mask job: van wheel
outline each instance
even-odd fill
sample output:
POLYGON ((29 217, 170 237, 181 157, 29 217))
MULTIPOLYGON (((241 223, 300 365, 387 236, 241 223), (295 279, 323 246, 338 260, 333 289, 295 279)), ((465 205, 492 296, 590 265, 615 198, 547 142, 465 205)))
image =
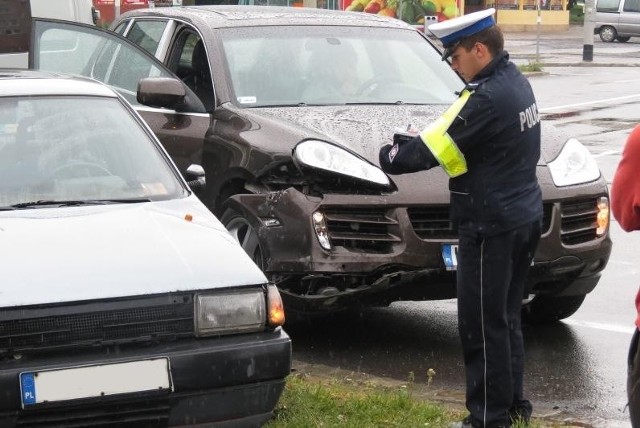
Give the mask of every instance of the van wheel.
POLYGON ((629 41, 630 40, 630 36, 617 36, 616 39, 618 41, 624 43, 629 41))
POLYGON ((599 35, 602 41, 605 42, 612 42, 616 39, 617 35, 616 29, 610 26, 604 26, 600 28, 599 35))
POLYGON ((231 209, 227 209, 222 216, 220 220, 225 227, 238 242, 245 251, 258 267, 262 270, 264 269, 264 262, 263 253, 261 248, 257 231, 252 227, 248 220, 235 210, 231 209))
POLYGON ((555 322, 573 315, 580 307, 587 295, 567 296, 552 296, 538 295, 522 306, 522 320, 527 323, 534 324, 543 324, 555 322))

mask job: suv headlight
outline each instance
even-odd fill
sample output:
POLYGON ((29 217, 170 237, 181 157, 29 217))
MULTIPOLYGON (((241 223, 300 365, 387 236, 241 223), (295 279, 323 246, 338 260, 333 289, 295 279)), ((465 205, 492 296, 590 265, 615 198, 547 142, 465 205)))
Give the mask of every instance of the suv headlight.
POLYGON ((264 330, 267 319, 265 290, 252 288, 253 289, 224 291, 208 294, 196 294, 195 309, 195 336, 219 335, 264 330))
POLYGON ((571 138, 565 144, 558 156, 552 161, 547 164, 549 168, 555 185, 559 187, 589 182, 597 180, 600 176, 600 171, 595 160, 587 148, 575 138, 571 138))
POLYGON ((315 140, 307 140, 298 144, 294 150, 294 158, 303 165, 363 180, 385 186, 389 186, 390 182, 388 177, 381 169, 376 166, 338 146, 326 142, 315 140))

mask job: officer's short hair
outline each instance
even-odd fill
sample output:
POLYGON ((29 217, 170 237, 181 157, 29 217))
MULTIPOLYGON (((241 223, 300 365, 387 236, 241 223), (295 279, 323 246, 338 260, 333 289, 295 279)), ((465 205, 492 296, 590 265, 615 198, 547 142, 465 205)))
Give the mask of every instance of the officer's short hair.
POLYGON ((467 52, 477 43, 481 43, 485 45, 493 56, 498 55, 504 48, 504 40, 503 33, 496 24, 477 33, 471 35, 461 40, 457 45, 463 47, 467 52))

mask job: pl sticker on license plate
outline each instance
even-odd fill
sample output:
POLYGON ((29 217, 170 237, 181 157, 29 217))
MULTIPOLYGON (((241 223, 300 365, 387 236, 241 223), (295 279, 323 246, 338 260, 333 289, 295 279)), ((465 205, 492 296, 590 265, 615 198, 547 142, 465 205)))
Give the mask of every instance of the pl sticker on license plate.
POLYGON ((458 259, 457 261, 458 245, 456 244, 443 244, 442 249, 442 255, 446 270, 452 271, 457 269, 458 259))
POLYGON ((165 391, 173 391, 170 373, 169 360, 165 356, 153 359, 100 365, 93 365, 20 373, 20 383, 22 403, 23 408, 39 404, 71 400, 140 392, 165 391))

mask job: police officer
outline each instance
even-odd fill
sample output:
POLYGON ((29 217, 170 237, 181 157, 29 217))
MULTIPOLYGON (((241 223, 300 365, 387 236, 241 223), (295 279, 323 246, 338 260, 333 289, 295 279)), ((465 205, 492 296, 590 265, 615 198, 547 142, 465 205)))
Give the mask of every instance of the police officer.
POLYGON ((450 177, 449 183, 452 218, 459 231, 457 286, 459 335, 462 343, 466 377, 466 405, 470 415, 454 426, 467 427, 508 427, 517 417, 529 421, 532 405, 523 396, 524 350, 520 316, 526 276, 539 240, 542 215, 542 198, 536 175, 536 165, 540 155, 540 126, 536 102, 528 80, 522 75, 503 49, 503 37, 493 18, 494 9, 488 9, 429 26, 429 30, 442 41, 444 47, 443 60, 450 57, 451 66, 468 83, 459 97, 441 117, 413 138, 395 134, 394 144, 384 146, 379 153, 381 168, 391 174, 402 174, 441 166, 450 177))

